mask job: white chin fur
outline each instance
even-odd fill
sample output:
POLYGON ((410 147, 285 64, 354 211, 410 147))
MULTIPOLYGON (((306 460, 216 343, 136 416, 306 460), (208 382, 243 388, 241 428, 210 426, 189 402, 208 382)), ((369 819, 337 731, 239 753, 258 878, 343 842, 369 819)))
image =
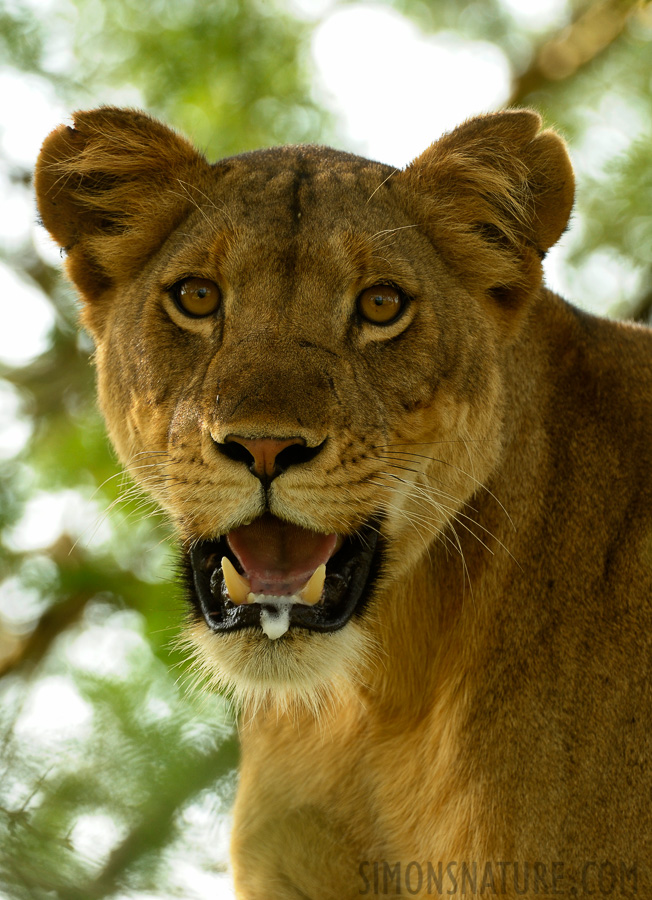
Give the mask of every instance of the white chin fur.
POLYGON ((190 649, 204 679, 210 686, 230 696, 238 708, 251 712, 270 705, 285 710, 303 707, 317 714, 337 697, 347 694, 355 685, 364 682, 365 661, 373 658, 370 638, 358 623, 350 622, 336 632, 318 633, 292 628, 278 640, 271 640, 258 629, 245 629, 224 634, 216 634, 210 631, 203 622, 193 622, 186 630, 182 640, 183 647, 190 649))

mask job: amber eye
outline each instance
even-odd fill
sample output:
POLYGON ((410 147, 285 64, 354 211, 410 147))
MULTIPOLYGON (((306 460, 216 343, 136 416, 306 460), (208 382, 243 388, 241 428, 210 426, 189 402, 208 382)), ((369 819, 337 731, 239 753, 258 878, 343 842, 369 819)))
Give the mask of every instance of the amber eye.
POLYGON ((191 277, 179 282, 172 290, 175 301, 180 310, 188 316, 197 318, 209 316, 218 309, 221 299, 221 295, 219 289, 215 283, 207 279, 191 277))
POLYGON ((392 286, 379 284, 366 289, 360 294, 357 303, 358 310, 362 317, 373 324, 384 325, 393 322, 400 314, 404 306, 404 299, 400 292, 392 286))

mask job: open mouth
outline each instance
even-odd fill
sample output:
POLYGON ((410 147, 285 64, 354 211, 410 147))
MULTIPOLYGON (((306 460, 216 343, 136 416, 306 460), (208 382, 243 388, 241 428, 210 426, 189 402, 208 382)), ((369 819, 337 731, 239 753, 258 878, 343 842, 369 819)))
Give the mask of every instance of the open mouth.
POLYGON ((199 542, 192 547, 188 557, 192 599, 212 631, 227 632, 249 627, 260 628, 272 641, 280 638, 292 627, 324 632, 337 631, 364 607, 380 565, 378 520, 371 521, 354 535, 345 537, 315 532, 265 514, 248 525, 240 527, 218 539, 199 542))

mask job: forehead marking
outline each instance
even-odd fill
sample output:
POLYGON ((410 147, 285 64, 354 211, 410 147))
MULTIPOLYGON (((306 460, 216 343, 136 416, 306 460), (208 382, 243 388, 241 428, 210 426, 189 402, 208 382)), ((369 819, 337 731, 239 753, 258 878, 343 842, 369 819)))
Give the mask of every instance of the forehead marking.
POLYGON ((290 204, 290 210, 293 226, 293 236, 298 232, 302 213, 301 204, 303 188, 308 186, 313 178, 313 172, 306 159, 302 157, 298 160, 298 164, 294 171, 294 177, 292 182, 290 204))

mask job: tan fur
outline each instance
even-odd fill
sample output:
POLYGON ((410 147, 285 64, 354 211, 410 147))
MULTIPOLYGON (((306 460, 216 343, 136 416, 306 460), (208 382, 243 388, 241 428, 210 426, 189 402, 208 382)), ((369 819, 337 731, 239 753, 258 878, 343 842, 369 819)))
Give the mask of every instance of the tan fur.
MULTIPOLYGON (((471 120, 434 144, 403 171, 320 147, 279 148, 209 164, 184 140, 140 112, 104 109, 76 114, 74 129, 59 128, 45 141, 35 178, 43 223, 68 253, 68 270, 84 301, 83 320, 95 338, 100 401, 114 445, 131 475, 169 511, 185 544, 225 533, 263 513, 260 485, 245 466, 217 454, 214 445, 231 432, 255 438, 301 434, 311 446, 327 439, 320 455, 273 480, 268 498, 272 514, 318 531, 350 534, 381 512, 386 564, 364 613, 331 635, 294 629, 276 642, 254 629, 218 636, 193 617, 185 636, 209 682, 235 695, 242 709, 243 763, 234 825, 233 856, 239 896, 248 900, 341 900, 374 893, 372 861, 394 863, 494 865, 544 865, 550 894, 553 863, 562 865, 564 893, 596 890, 597 865, 613 864, 618 877, 612 896, 650 896, 652 853, 651 689, 652 501, 652 336, 642 327, 601 321, 576 310, 541 286, 541 258, 566 227, 573 200, 573 176, 564 145, 531 111, 512 111, 471 120), (187 319, 173 304, 167 289, 187 275, 212 279, 223 293, 221 312, 207 319, 187 319), (356 298, 365 287, 390 282, 412 298, 403 317, 381 329, 356 317, 356 298)), ((494 896, 518 896, 510 873, 503 891, 496 867, 494 896)))

